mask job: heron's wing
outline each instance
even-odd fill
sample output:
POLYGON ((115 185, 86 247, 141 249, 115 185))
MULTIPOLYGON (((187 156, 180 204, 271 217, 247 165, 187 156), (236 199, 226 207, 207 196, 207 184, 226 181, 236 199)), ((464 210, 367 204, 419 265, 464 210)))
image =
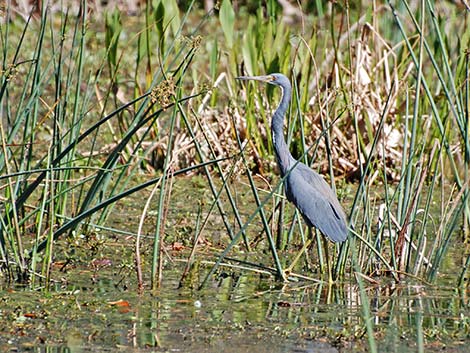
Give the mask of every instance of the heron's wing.
POLYGON ((338 242, 346 240, 348 231, 346 223, 346 215, 335 194, 329 186, 321 176, 302 163, 298 163, 288 176, 285 183, 286 189, 286 194, 289 200, 294 203, 299 210, 306 221, 317 228, 332 241, 338 242))

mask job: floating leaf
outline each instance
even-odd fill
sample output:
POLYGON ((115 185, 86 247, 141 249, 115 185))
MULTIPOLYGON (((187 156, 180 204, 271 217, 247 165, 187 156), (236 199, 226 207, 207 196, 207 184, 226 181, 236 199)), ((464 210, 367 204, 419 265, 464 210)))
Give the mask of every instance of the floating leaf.
POLYGON ((130 307, 130 303, 126 300, 124 300, 121 299, 116 301, 111 301, 107 303, 112 306, 123 307, 130 307))

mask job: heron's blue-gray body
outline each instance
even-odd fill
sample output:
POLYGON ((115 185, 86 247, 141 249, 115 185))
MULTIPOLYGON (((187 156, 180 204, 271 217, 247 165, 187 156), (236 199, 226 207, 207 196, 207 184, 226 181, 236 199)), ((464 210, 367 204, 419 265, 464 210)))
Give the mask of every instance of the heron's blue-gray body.
POLYGON ((272 118, 271 126, 274 146, 277 160, 281 173, 284 178, 284 184, 287 199, 297 207, 309 227, 315 226, 328 238, 334 242, 342 242, 347 238, 348 230, 346 223, 346 216, 334 192, 321 176, 304 164, 295 160, 291 154, 285 141, 283 130, 284 115, 289 105, 291 97, 291 88, 290 81, 283 74, 271 74, 266 76, 252 77, 242 77, 239 79, 254 79, 280 86, 283 92, 281 101, 272 118))

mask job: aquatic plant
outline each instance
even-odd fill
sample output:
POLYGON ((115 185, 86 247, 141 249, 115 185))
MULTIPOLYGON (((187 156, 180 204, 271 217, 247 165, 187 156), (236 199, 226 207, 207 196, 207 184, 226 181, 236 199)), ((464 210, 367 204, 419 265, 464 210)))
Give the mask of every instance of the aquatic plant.
MULTIPOLYGON (((2 114, 2 153, 0 157, 2 201, 0 231, 1 259, 6 275, 31 280, 38 271, 48 278, 54 255, 54 239, 88 233, 105 225, 117 201, 150 185, 154 187, 142 215, 135 248, 140 286, 144 286, 144 268, 149 265, 154 289, 162 275, 168 218, 172 209, 175 175, 197 172, 204 176, 210 192, 210 203, 197 206, 188 217, 197 221, 194 233, 184 235, 192 239, 187 269, 197 260, 199 243, 211 221, 224 230, 223 246, 212 254, 215 265, 204 273, 208 279, 228 257, 238 262, 234 252, 241 248, 253 255, 269 248, 273 263, 262 264, 262 270, 275 274, 287 270, 287 278, 324 279, 330 267, 336 279, 347 277, 354 267, 366 276, 391 275, 397 282, 407 275, 430 281, 434 280, 460 228, 468 239, 469 208, 468 203, 469 140, 468 135, 468 55, 464 50, 469 35, 453 5, 422 2, 419 7, 403 2, 396 9, 392 3, 370 8, 348 8, 337 4, 326 7, 317 2, 314 19, 299 10, 294 13, 304 26, 285 25, 288 18, 272 0, 264 10, 250 12, 248 7, 238 9, 247 21, 241 23, 229 0, 195 20, 194 1, 186 2, 183 11, 178 11, 176 2, 158 2, 142 9, 142 21, 125 16, 115 8, 105 14, 104 27, 97 29, 85 6, 56 13, 48 7, 28 17, 20 29, 18 20, 10 21, 11 10, 6 10, 1 35, 3 47, 0 99, 2 114), (252 75, 280 71, 291 76, 295 94, 287 118, 287 140, 295 156, 325 175, 349 208, 350 242, 342 247, 322 244, 319 234, 309 241, 299 215, 285 202, 275 170, 269 124, 277 92, 247 86, 243 88, 232 79, 242 71, 252 75), (140 253, 143 232, 153 233, 151 261, 145 261, 140 253), (144 230, 153 195, 158 195, 152 229, 144 230), (240 201, 237 182, 242 176, 250 188, 240 201), (317 258, 313 260, 304 245, 313 242, 317 258), (351 246, 357 251, 357 265, 351 263, 351 246), (238 206, 243 200, 255 206, 245 210, 238 206), (444 21, 437 14, 445 11, 452 21, 444 21), (285 261, 279 254, 293 252, 285 261)), ((244 264, 256 271, 261 268, 245 258, 244 264)), ((468 269, 465 265, 458 279, 462 284, 468 269)))

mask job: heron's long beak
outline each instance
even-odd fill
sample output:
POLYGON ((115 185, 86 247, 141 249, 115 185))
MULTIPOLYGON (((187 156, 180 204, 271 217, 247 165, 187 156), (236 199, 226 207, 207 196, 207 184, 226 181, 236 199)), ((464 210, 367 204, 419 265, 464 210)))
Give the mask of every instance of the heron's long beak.
POLYGON ((271 75, 266 75, 262 76, 244 76, 236 77, 236 79, 241 80, 254 80, 268 83, 274 80, 274 77, 271 75))

